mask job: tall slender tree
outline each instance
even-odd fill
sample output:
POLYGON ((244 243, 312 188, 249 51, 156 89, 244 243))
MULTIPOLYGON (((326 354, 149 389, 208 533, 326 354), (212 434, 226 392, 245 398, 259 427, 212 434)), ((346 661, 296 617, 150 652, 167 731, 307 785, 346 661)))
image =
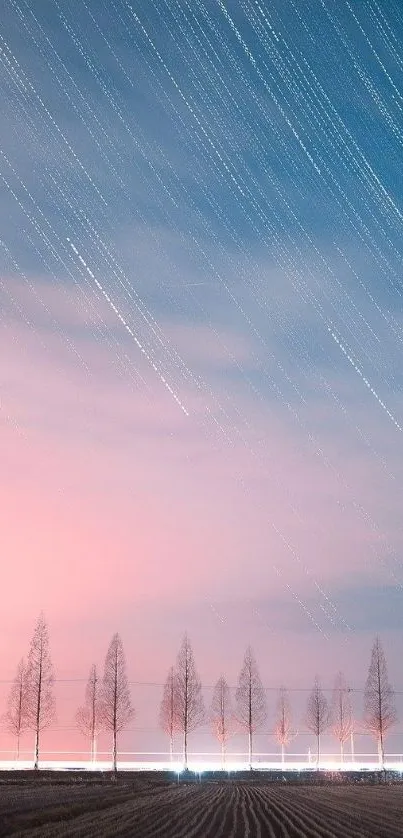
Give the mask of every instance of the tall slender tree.
POLYGON ((261 681, 255 658, 250 645, 246 650, 243 663, 239 677, 238 684, 235 697, 237 718, 242 728, 247 731, 248 739, 249 766, 252 770, 253 744, 253 737, 266 720, 267 716, 267 705, 265 691, 261 681))
POLYGON ((37 622, 32 639, 27 663, 26 676, 26 704, 25 709, 28 728, 33 730, 35 734, 35 746, 34 767, 37 771, 39 765, 40 735, 55 719, 55 702, 53 690, 54 679, 53 670, 49 649, 49 638, 48 627, 42 612, 37 622))
POLYGON ((221 760, 222 768, 225 769, 226 755, 226 745, 233 731, 233 715, 231 703, 230 689, 223 675, 218 680, 214 688, 210 711, 210 717, 213 733, 221 746, 221 760))
POLYGON ((345 678, 342 672, 339 672, 336 677, 332 697, 331 715, 333 732, 340 745, 340 760, 342 764, 344 760, 344 747, 345 743, 349 738, 351 742, 351 735, 353 731, 353 720, 351 698, 351 694, 345 678))
POLYGON ((376 637, 372 648, 370 664, 364 694, 364 722, 365 726, 375 739, 378 746, 379 763, 384 768, 385 756, 385 737, 389 730, 397 721, 397 715, 394 700, 394 694, 388 678, 386 659, 379 637, 376 637))
POLYGON ((91 761, 94 762, 96 758, 96 750, 97 736, 102 728, 101 687, 95 663, 91 667, 88 681, 86 687, 84 704, 79 707, 76 714, 76 723, 83 735, 89 738, 90 742, 91 761))
POLYGON ((12 683, 7 702, 7 709, 3 718, 3 722, 8 731, 15 736, 16 742, 16 759, 19 760, 20 750, 20 738, 27 728, 26 707, 26 667, 23 659, 21 659, 18 665, 16 675, 12 683))
POLYGON ((318 769, 320 762, 320 751, 321 735, 327 730, 330 725, 331 719, 329 704, 320 686, 318 678, 316 676, 313 688, 308 698, 306 716, 306 722, 309 730, 315 734, 317 746, 317 756, 316 761, 318 769))
POLYGON ((177 707, 178 703, 177 698, 177 693, 178 685, 173 665, 169 670, 166 681, 164 686, 159 715, 159 723, 162 730, 169 738, 170 758, 171 762, 173 758, 174 742, 174 735, 178 730, 177 707))
POLYGON ((193 651, 187 634, 185 634, 177 657, 175 673, 176 690, 175 695, 175 716, 178 727, 183 736, 183 758, 185 770, 188 765, 188 734, 204 722, 205 713, 200 680, 196 668, 193 651))
POLYGON ((293 736, 292 731, 292 724, 290 703, 288 693, 285 687, 281 686, 279 692, 277 704, 276 719, 274 731, 277 741, 281 747, 281 756, 282 764, 284 764, 285 758, 285 749, 289 744, 293 736))
POLYGON ((122 641, 117 632, 112 638, 106 656, 105 661, 101 695, 100 716, 102 727, 112 733, 112 756, 113 772, 117 773, 117 736, 127 725, 134 715, 134 709, 132 705, 127 675, 125 658, 122 641))

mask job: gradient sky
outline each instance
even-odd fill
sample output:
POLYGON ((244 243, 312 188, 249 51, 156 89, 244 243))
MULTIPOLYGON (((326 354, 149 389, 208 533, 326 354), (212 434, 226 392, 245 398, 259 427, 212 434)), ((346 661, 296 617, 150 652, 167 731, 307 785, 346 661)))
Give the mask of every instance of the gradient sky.
MULTIPOLYGON (((66 737, 92 661, 102 663, 112 633, 121 632, 138 715, 123 743, 129 749, 164 746, 155 728, 160 686, 187 629, 204 684, 213 684, 222 671, 235 684, 246 644, 253 645, 266 686, 292 686, 297 717, 316 673, 329 688, 340 667, 357 689, 364 686, 374 634, 381 634, 403 719, 401 652, 403 617, 402 512, 403 466, 402 280, 403 10, 397 0, 131 0, 1 0, 0 290, 2 613, 0 640, 2 679, 12 678, 41 608, 48 617, 56 678, 59 707, 57 729, 47 734, 48 747, 66 747, 66 737)), ((403 750, 403 720, 389 746, 403 750)), ((192 746, 203 749, 207 734, 199 733, 192 746)), ((354 707, 359 717, 363 698, 357 692, 354 707)), ((267 737, 261 737, 261 749, 273 748, 267 737)))

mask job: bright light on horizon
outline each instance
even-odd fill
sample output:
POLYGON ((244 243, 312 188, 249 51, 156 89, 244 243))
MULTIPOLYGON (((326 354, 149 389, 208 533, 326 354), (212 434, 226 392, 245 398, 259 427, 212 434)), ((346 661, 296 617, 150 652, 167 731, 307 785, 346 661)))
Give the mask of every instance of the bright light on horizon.
MULTIPOLYGON (((58 770, 73 771, 77 770, 92 771, 111 771, 111 761, 59 760, 42 760, 39 767, 43 770, 58 770)), ((118 770, 129 771, 165 771, 180 774, 185 771, 185 764, 180 761, 142 761, 138 762, 128 761, 118 761, 118 770)), ((227 773, 245 772, 249 770, 249 762, 227 762, 224 768, 219 762, 209 761, 189 761, 188 763, 188 770, 199 774, 212 771, 223 771, 227 773)), ((319 765, 319 771, 345 772, 352 771, 377 771, 382 770, 378 761, 365 762, 361 761, 349 761, 339 762, 322 760, 319 765)), ((274 771, 279 772, 316 770, 316 762, 297 761, 283 763, 279 762, 263 762, 253 763, 253 771, 274 771)), ((0 771, 15 770, 33 770, 33 760, 2 760, 0 764, 0 771)), ((399 761, 385 761, 385 770, 403 772, 403 766, 402 755, 399 761)))

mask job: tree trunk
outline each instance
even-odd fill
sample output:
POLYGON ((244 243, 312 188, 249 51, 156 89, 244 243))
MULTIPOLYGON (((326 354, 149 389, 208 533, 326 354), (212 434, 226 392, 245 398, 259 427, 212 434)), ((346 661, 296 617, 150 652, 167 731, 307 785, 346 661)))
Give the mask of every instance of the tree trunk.
POLYGON ((17 736, 16 753, 16 760, 19 760, 20 752, 20 735, 18 732, 17 736))
POLYGON ((188 764, 187 759, 188 761, 187 746, 187 725, 185 725, 184 732, 184 766, 185 770, 187 770, 188 764))
POLYGON ((251 771, 252 769, 252 730, 249 728, 248 744, 249 748, 249 767, 251 771))
POLYGON ((226 763, 225 754, 225 743, 226 742, 222 741, 221 746, 221 764, 222 770, 225 770, 225 761, 226 763))
POLYGON ((34 769, 38 771, 39 765, 39 730, 37 729, 35 733, 35 750, 34 765, 34 769))
POLYGON ((113 732, 113 770, 116 775, 117 769, 117 737, 116 728, 113 732))
POLYGON ((383 735, 381 731, 378 742, 378 751, 379 763, 382 768, 384 767, 384 752, 383 735))
POLYGON ((285 747, 283 742, 281 745, 281 760, 283 766, 285 762, 285 747))
POLYGON ((319 769, 320 761, 320 734, 317 734, 317 769, 319 769))
POLYGON ((170 760, 172 763, 173 757, 173 735, 171 732, 170 739, 170 760))
POLYGON ((343 741, 340 741, 340 761, 342 765, 344 761, 344 745, 343 741))
POLYGON ((350 736, 350 740, 351 758, 352 762, 356 761, 355 760, 354 740, 354 734, 355 733, 351 732, 350 736))

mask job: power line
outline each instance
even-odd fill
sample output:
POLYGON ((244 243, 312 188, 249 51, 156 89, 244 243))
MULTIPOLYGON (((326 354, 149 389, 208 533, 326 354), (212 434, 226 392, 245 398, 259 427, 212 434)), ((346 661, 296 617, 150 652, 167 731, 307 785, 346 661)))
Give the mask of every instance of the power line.
MULTIPOLYGON (((165 684, 161 682, 128 681, 130 686, 163 688, 165 684)), ((87 683, 88 678, 61 678, 53 680, 55 684, 66 684, 87 683)), ((286 692, 312 692, 313 686, 307 687, 286 687, 286 692)), ((365 689, 361 687, 348 687, 347 691, 351 693, 364 693, 365 689)), ((272 691, 277 692, 280 690, 280 686, 263 686, 264 691, 272 691)), ((0 679, 0 684, 10 684, 14 682, 14 679, 0 679)), ((202 689, 214 689, 216 684, 202 684, 202 689)), ((334 687, 322 687, 323 692, 333 692, 334 687)), ((403 695, 403 689, 399 690, 393 689, 394 695, 403 695)), ((234 690, 237 688, 236 685, 229 685, 230 689, 234 690)))
MULTIPOLYGON (((54 678, 54 684, 70 684, 87 683, 88 678, 54 678)), ((130 686, 163 688, 165 684, 161 682, 128 681, 130 686)), ((286 687, 286 691, 290 693, 295 692, 311 692, 313 688, 312 685, 308 687, 286 687)), ((346 689, 351 693, 365 693, 365 688, 349 687, 346 689)), ((280 690, 280 685, 275 686, 263 686, 263 689, 268 692, 272 691, 277 692, 280 690)), ((5 685, 14 683, 14 679, 0 679, 0 683, 5 685)), ((216 684, 202 684, 203 689, 214 689, 216 684)), ((333 692, 334 687, 322 687, 323 692, 333 692)), ((397 690, 393 690, 394 695, 403 695, 403 689, 397 690)), ((230 689, 235 690, 237 685, 229 685, 230 689)))

